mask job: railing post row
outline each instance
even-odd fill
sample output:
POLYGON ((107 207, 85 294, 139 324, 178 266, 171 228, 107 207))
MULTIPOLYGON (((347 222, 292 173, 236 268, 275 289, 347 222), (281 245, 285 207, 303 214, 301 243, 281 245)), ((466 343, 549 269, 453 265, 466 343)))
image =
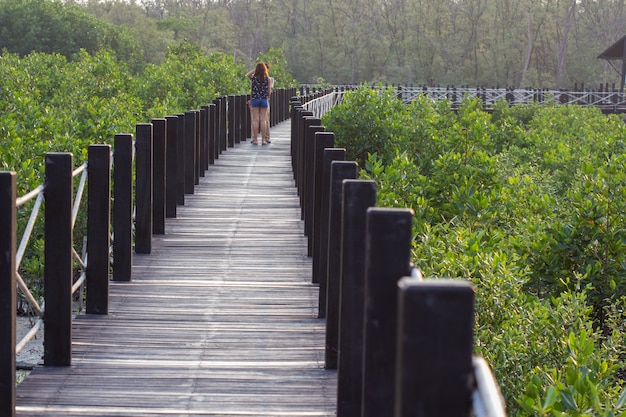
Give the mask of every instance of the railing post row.
POLYGON ((44 226, 44 299, 46 300, 44 322, 44 365, 49 366, 70 366, 71 361, 72 277, 72 238, 73 158, 71 153, 46 153, 45 168, 46 176, 44 192, 45 203, 44 226))
POLYGON ((17 212, 16 201, 17 196, 15 172, 0 172, 0 255, 0 305, 0 416, 15 417, 16 387, 16 243, 17 226, 16 221, 17 212))
POLYGON ((415 415, 415 410, 428 410, 426 415, 439 416, 468 415, 471 406, 473 306, 473 291, 470 284, 459 281, 438 280, 417 284, 415 279, 402 278, 411 275, 411 247, 413 211, 409 209, 376 208, 376 183, 356 180, 358 167, 355 162, 345 162, 345 149, 335 149, 333 134, 309 125, 310 117, 292 99, 292 160, 296 181, 299 185, 306 235, 308 222, 312 214, 313 256, 313 282, 320 282, 318 317, 326 319, 325 365, 327 369, 338 369, 337 402, 337 415, 341 417, 364 417, 386 415, 401 417, 415 415), (312 149, 307 135, 315 135, 312 149), (451 383, 454 392, 441 388, 451 383))

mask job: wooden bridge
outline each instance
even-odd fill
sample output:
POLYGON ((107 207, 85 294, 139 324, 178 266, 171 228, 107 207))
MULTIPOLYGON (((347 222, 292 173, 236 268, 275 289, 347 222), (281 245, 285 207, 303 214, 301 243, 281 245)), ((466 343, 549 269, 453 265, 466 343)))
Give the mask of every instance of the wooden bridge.
POLYGON ((164 235, 153 239, 152 254, 134 256, 132 281, 111 283, 109 315, 78 315, 73 324, 73 360, 71 367, 38 367, 17 388, 17 416, 24 416, 321 416, 334 415, 336 396, 336 373, 324 369, 324 322, 318 318, 317 287, 311 283, 311 261, 308 257, 289 157, 289 123, 272 128, 272 143, 268 146, 241 145, 225 153, 179 209, 175 219, 168 219, 164 235))
MULTIPOLYGON (((60 324, 57 298, 71 301, 72 292, 62 276, 46 282, 55 297, 46 292, 44 366, 38 366, 14 390, 15 314, 15 223, 5 221, 15 216, 15 177, 0 172, 0 197, 10 184, 7 200, 0 198, 0 232, 0 249, 12 255, 0 258, 0 384, 0 411, 8 416, 257 416, 335 416, 351 417, 410 416, 419 408, 431 416, 477 415, 504 416, 504 406, 485 360, 473 356, 473 288, 468 283, 425 279, 410 264, 412 210, 375 208, 375 183, 359 180, 355 162, 345 161, 345 149, 334 148, 333 132, 325 132, 317 113, 324 97, 290 98, 291 113, 272 103, 273 115, 284 115, 272 123, 270 146, 251 145, 247 138, 245 98, 229 98, 228 114, 209 117, 220 121, 215 128, 190 116, 181 118, 191 127, 177 137, 193 151, 186 164, 175 169, 179 182, 170 183, 170 177, 146 181, 143 169, 156 176, 158 164, 171 156, 144 148, 148 142, 166 146, 155 136, 144 142, 145 124, 137 128, 135 252, 127 255, 126 228, 117 223, 126 216, 114 206, 113 275, 110 281, 108 261, 108 242, 91 246, 87 268, 87 311, 60 324), (157 196, 146 192, 153 187, 168 192, 157 196), (211 164, 205 176, 201 167, 211 164)), ((116 148, 115 188, 130 189, 118 175, 134 176, 123 160, 133 152, 121 146, 116 148)), ((104 200, 90 205, 89 214, 108 212, 108 187, 89 187, 104 200)), ((46 205, 46 225, 54 229, 65 220, 53 217, 57 206, 52 198, 46 205)), ((61 237, 45 247, 49 259, 69 259, 69 251, 57 257, 57 246, 65 246, 61 237)), ((116 189, 115 204, 128 212, 132 204, 116 189)), ((103 164, 89 161, 90 173, 108 165, 108 150, 103 164)), ((46 188, 56 188, 54 179, 47 179, 46 188)), ((102 240, 95 231, 89 242, 102 240)), ((89 223, 88 234, 99 228, 89 223)))

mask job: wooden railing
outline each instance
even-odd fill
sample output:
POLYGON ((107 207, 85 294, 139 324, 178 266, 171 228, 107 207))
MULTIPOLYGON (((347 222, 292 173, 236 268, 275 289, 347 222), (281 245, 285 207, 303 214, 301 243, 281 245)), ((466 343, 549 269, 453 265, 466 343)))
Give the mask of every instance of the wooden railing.
MULTIPOLYGON (((46 154, 46 178, 44 184, 21 198, 17 196, 17 178, 14 172, 0 172, 0 416, 15 416, 16 352, 25 341, 16 344, 16 288, 19 281, 23 292, 30 294, 17 273, 24 248, 17 249, 17 211, 19 206, 34 198, 36 210, 45 201, 44 225, 45 233, 44 299, 41 305, 30 295, 32 308, 42 318, 44 325, 44 366, 71 366, 71 329, 73 294, 81 283, 86 283, 86 314, 108 314, 109 280, 128 281, 132 279, 132 253, 150 253, 153 234, 164 234, 165 218, 176 218, 176 206, 185 204, 185 195, 194 193, 194 187, 220 154, 236 144, 246 140, 251 129, 250 113, 247 107, 248 95, 219 97, 200 109, 153 120, 149 123, 137 124, 135 134, 115 134, 112 160, 110 145, 90 145, 88 163, 73 171, 73 156, 69 153, 46 154), (88 178, 86 255, 78 256, 72 246, 74 222, 78 213, 79 197, 73 198, 73 176, 84 172, 88 178), (78 280, 73 280, 73 258, 84 272, 78 280), (113 223, 111 223, 111 196, 113 200, 113 223), (112 173, 114 187, 110 186, 112 173)), ((290 98, 297 93, 295 89, 274 90, 270 100, 271 126, 290 117, 290 98)), ((33 337, 41 323, 27 336, 33 337)))
MULTIPOLYGON (((405 86, 399 85, 393 86, 373 85, 372 88, 393 88, 397 97, 406 104, 415 100, 418 96, 422 95, 434 101, 448 100, 452 109, 458 109, 462 104, 463 99, 467 97, 480 98, 484 111, 492 111, 496 103, 502 100, 506 101, 510 106, 522 104, 541 103, 555 103, 563 105, 570 105, 593 106, 597 107, 605 113, 626 113, 626 93, 603 86, 596 90, 588 90, 583 88, 579 90, 531 89, 468 87, 414 86, 405 86)), ((359 87, 357 86, 341 85, 330 88, 319 89, 313 86, 301 86, 301 96, 306 97, 322 92, 335 91, 335 100, 341 100, 343 93, 359 87)))
MULTIPOLYGON (((496 382, 484 360, 473 355, 474 289, 470 283, 461 280, 421 279, 421 272, 410 265, 413 210, 376 207, 376 183, 358 179, 358 163, 345 160, 346 150, 334 147, 334 134, 326 131, 319 118, 311 110, 326 98, 317 94, 292 98, 292 163, 301 203, 304 232, 308 239, 308 253, 312 258, 312 282, 319 284, 319 316, 326 319, 326 342, 325 363, 326 369, 338 369, 337 415, 344 417, 413 416, 416 409, 431 417, 469 415, 471 409, 476 415, 505 416, 505 407, 496 382)), ((337 92, 329 91, 327 100, 333 101, 337 92)))

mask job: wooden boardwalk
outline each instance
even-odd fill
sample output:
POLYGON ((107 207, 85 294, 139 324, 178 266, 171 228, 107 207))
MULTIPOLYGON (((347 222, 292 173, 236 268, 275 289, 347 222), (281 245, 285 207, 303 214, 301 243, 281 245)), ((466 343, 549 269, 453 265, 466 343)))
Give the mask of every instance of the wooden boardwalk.
POLYGON ((71 367, 37 367, 17 388, 17 416, 256 416, 333 416, 336 408, 336 373, 324 369, 324 321, 317 318, 318 287, 311 284, 311 265, 291 169, 289 145, 290 125, 289 120, 272 128, 272 145, 262 146, 241 143, 223 153, 201 179, 193 195, 186 195, 185 206, 179 206, 177 219, 167 219, 165 235, 155 236, 151 255, 134 255, 132 282, 110 284, 110 314, 105 316, 81 315, 73 323, 73 363, 71 367))

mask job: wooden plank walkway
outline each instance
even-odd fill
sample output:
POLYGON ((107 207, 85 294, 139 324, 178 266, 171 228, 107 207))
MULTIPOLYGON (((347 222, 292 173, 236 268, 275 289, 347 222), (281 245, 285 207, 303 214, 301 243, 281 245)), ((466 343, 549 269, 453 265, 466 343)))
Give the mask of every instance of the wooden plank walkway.
POLYGON ((311 284, 311 261, 308 257, 299 204, 291 169, 289 147, 290 121, 272 127, 272 142, 268 147, 241 143, 223 153, 201 180, 193 195, 186 195, 185 206, 179 206, 177 219, 167 219, 165 235, 154 237, 152 255, 134 255, 132 282, 110 284, 110 314, 106 316, 81 315, 73 323, 73 365, 69 367, 37 367, 17 388, 17 416, 256 416, 332 416, 336 407, 336 373, 324 369, 324 321, 317 318, 318 287, 311 284))

